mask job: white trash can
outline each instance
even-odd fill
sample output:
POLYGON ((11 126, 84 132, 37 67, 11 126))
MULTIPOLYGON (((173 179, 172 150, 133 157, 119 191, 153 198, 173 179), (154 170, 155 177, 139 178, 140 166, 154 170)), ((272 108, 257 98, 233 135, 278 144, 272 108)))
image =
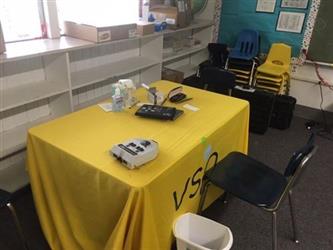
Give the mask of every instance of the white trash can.
POLYGON ((175 237, 177 241, 177 250, 229 250, 233 243, 233 238, 231 230, 227 227, 221 224, 201 216, 191 213, 187 213, 177 218, 174 224, 173 231, 175 237))

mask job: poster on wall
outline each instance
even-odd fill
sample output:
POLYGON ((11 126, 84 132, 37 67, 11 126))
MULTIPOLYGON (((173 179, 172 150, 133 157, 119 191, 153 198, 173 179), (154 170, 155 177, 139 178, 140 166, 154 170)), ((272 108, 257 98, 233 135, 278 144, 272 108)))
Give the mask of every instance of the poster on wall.
POLYGON ((305 17, 305 13, 291 12, 280 11, 276 29, 278 31, 290 32, 297 33, 301 33, 303 26, 305 17))
POLYGON ((282 0, 281 3, 281 7, 286 8, 292 8, 307 9, 309 0, 282 0))
POLYGON ((257 0, 257 4, 256 9, 257 12, 261 12, 274 13, 276 2, 276 0, 257 0))

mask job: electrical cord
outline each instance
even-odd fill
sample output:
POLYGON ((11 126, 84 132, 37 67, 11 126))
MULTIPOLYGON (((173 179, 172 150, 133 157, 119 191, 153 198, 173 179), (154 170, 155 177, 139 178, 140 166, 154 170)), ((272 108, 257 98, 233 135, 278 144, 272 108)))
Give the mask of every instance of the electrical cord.
POLYGON ((320 109, 322 113, 323 120, 323 124, 313 121, 309 121, 305 123, 306 128, 316 135, 321 137, 330 141, 333 141, 333 128, 328 124, 326 115, 325 111, 322 106, 324 101, 323 94, 322 85, 320 81, 318 84, 320 88, 320 97, 321 95, 320 109))
POLYGON ((313 63, 315 68, 315 72, 319 80, 318 85, 319 85, 321 102, 320 103, 320 109, 322 114, 323 122, 324 123, 322 128, 318 129, 317 131, 313 131, 314 126, 315 127, 316 123, 312 121, 313 122, 307 122, 306 125, 308 129, 315 133, 317 135, 328 140, 333 141, 333 129, 328 123, 325 110, 323 109, 323 105, 324 99, 322 86, 326 86, 329 90, 333 91, 333 84, 330 83, 321 76, 319 69, 319 64, 308 56, 307 51, 303 51, 305 57, 313 63), (310 126, 308 125, 311 124, 310 126))
POLYGON ((319 130, 316 134, 328 140, 333 141, 333 132, 332 134, 333 129, 331 128, 327 121, 327 119, 325 111, 322 106, 324 101, 323 95, 322 84, 323 83, 319 82, 320 93, 321 99, 320 105, 320 109, 322 113, 323 121, 324 124, 323 125, 324 127, 319 130))
POLYGON ((329 82, 321 75, 319 70, 320 66, 319 65, 316 61, 309 57, 307 50, 302 50, 302 52, 307 60, 311 61, 314 65, 315 68, 315 72, 319 80, 319 85, 321 85, 327 87, 332 91, 333 91, 333 84, 329 82))
POLYGON ((319 82, 320 95, 321 99, 320 105, 320 109, 322 113, 324 125, 326 129, 327 128, 327 124, 328 126, 327 121, 325 111, 322 106, 324 101, 323 95, 322 84, 323 83, 319 82))
POLYGON ((311 60, 314 63, 315 69, 316 74, 320 81, 319 84, 320 86, 324 86, 328 87, 332 92, 333 90, 333 85, 331 84, 322 77, 319 71, 319 65, 315 62, 311 60))

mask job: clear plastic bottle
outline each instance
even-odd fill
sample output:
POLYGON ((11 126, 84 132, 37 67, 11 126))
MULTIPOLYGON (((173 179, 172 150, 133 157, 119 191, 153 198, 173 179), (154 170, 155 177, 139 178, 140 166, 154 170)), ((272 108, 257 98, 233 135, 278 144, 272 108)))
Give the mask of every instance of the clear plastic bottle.
POLYGON ((143 1, 142 10, 142 21, 143 21, 147 22, 149 17, 149 0, 145 0, 143 1))
POLYGON ((115 112, 121 112, 123 110, 124 106, 124 100, 122 94, 121 96, 121 92, 119 88, 117 88, 115 89, 115 93, 112 97, 112 111, 115 112))

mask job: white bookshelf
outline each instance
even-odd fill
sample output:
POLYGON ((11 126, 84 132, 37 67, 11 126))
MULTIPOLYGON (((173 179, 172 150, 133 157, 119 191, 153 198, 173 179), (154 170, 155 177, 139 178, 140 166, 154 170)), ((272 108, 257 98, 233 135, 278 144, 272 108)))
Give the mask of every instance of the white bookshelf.
POLYGON ((198 29, 208 28, 212 26, 213 25, 213 21, 209 20, 201 19, 194 19, 191 25, 190 25, 186 27, 175 30, 167 30, 163 31, 163 33, 165 36, 170 35, 174 35, 174 34, 183 32, 191 30, 198 29))
POLYGON ((0 132, 0 137, 1 142, 6 142, 0 144, 0 158, 13 153, 24 148, 25 148, 26 138, 28 129, 44 122, 55 118, 56 117, 52 115, 49 115, 42 117, 33 121, 28 121, 25 123, 21 125, 15 127, 9 130, 4 131, 0 132))
POLYGON ((62 93, 42 100, 33 102, 1 113, 0 128, 0 158, 4 157, 7 155, 12 154, 25 147, 26 138, 28 129, 39 124, 53 119, 68 113, 72 111, 70 104, 70 95, 68 91, 66 93, 62 93))
POLYGON ((207 49, 207 44, 201 45, 203 44, 196 46, 195 46, 191 48, 186 48, 176 52, 170 53, 166 53, 168 54, 163 55, 163 63, 168 62, 173 60, 179 58, 192 55, 193 54, 207 49))
POLYGON ((15 43, 6 43, 6 54, 0 54, 0 63, 15 62, 20 61, 26 59, 30 59, 42 56, 61 53, 79 49, 83 48, 92 47, 96 45, 91 42, 69 37, 64 36, 59 39, 40 39, 21 42, 15 43))
POLYGON ((175 70, 180 71, 184 73, 184 78, 188 77, 196 73, 198 68, 198 66, 193 64, 189 64, 191 63, 183 65, 182 65, 178 67, 171 67, 167 66, 167 67, 175 70))
POLYGON ((103 101, 110 98, 111 84, 122 78, 131 78, 139 88, 140 83, 150 83, 161 79, 162 65, 184 72, 186 77, 196 72, 196 65, 207 58, 207 43, 210 42, 212 30, 212 21, 195 20, 191 26, 177 30, 169 30, 144 36, 99 44, 68 37, 63 37, 59 39, 46 39, 7 44, 7 53, 0 55, 0 157, 1 162, 7 161, 6 157, 25 147, 28 128, 36 125, 103 101), (200 44, 187 48, 183 47, 178 51, 163 55, 164 41, 169 38, 176 37, 185 33, 200 41, 200 44))
POLYGON ((95 104, 100 103, 108 99, 110 99, 110 94, 104 94, 104 95, 96 97, 87 101, 86 102, 74 105, 74 110, 77 111, 88 107, 95 104))
POLYGON ((137 56, 129 58, 122 60, 116 61, 111 63, 100 66, 94 67, 86 70, 82 70, 72 73, 72 89, 74 89, 89 85, 93 83, 101 81, 106 80, 112 77, 117 77, 135 71, 141 70, 160 63, 158 61, 142 56, 137 56))
POLYGON ((69 83, 67 65, 68 59, 66 54, 58 54, 47 55, 18 61, 0 63, 0 72, 2 73, 0 76, 0 85, 1 93, 0 112, 8 110, 46 98, 64 93, 69 91, 69 83))
POLYGON ((13 87, 8 89, 4 91, 3 101, 1 103, 0 111, 4 111, 36 101, 43 99, 60 94, 68 92, 68 88, 60 88, 57 82, 43 81, 38 82, 34 82, 26 85, 13 87))
POLYGON ((17 154, 12 157, 2 161, 0 167, 0 188, 9 192, 13 192, 22 187, 26 184, 29 183, 29 177, 27 173, 24 168, 25 160, 25 156, 22 154, 17 154))
POLYGON ((168 31, 164 37, 163 50, 163 67, 169 68, 183 72, 185 78, 196 73, 197 69, 197 65, 204 61, 208 59, 208 52, 207 47, 208 43, 212 41, 212 21, 206 20, 195 20, 193 24, 188 27, 178 30, 174 32, 168 31), (184 43, 188 38, 188 41, 192 40, 191 44, 190 42, 184 43))

